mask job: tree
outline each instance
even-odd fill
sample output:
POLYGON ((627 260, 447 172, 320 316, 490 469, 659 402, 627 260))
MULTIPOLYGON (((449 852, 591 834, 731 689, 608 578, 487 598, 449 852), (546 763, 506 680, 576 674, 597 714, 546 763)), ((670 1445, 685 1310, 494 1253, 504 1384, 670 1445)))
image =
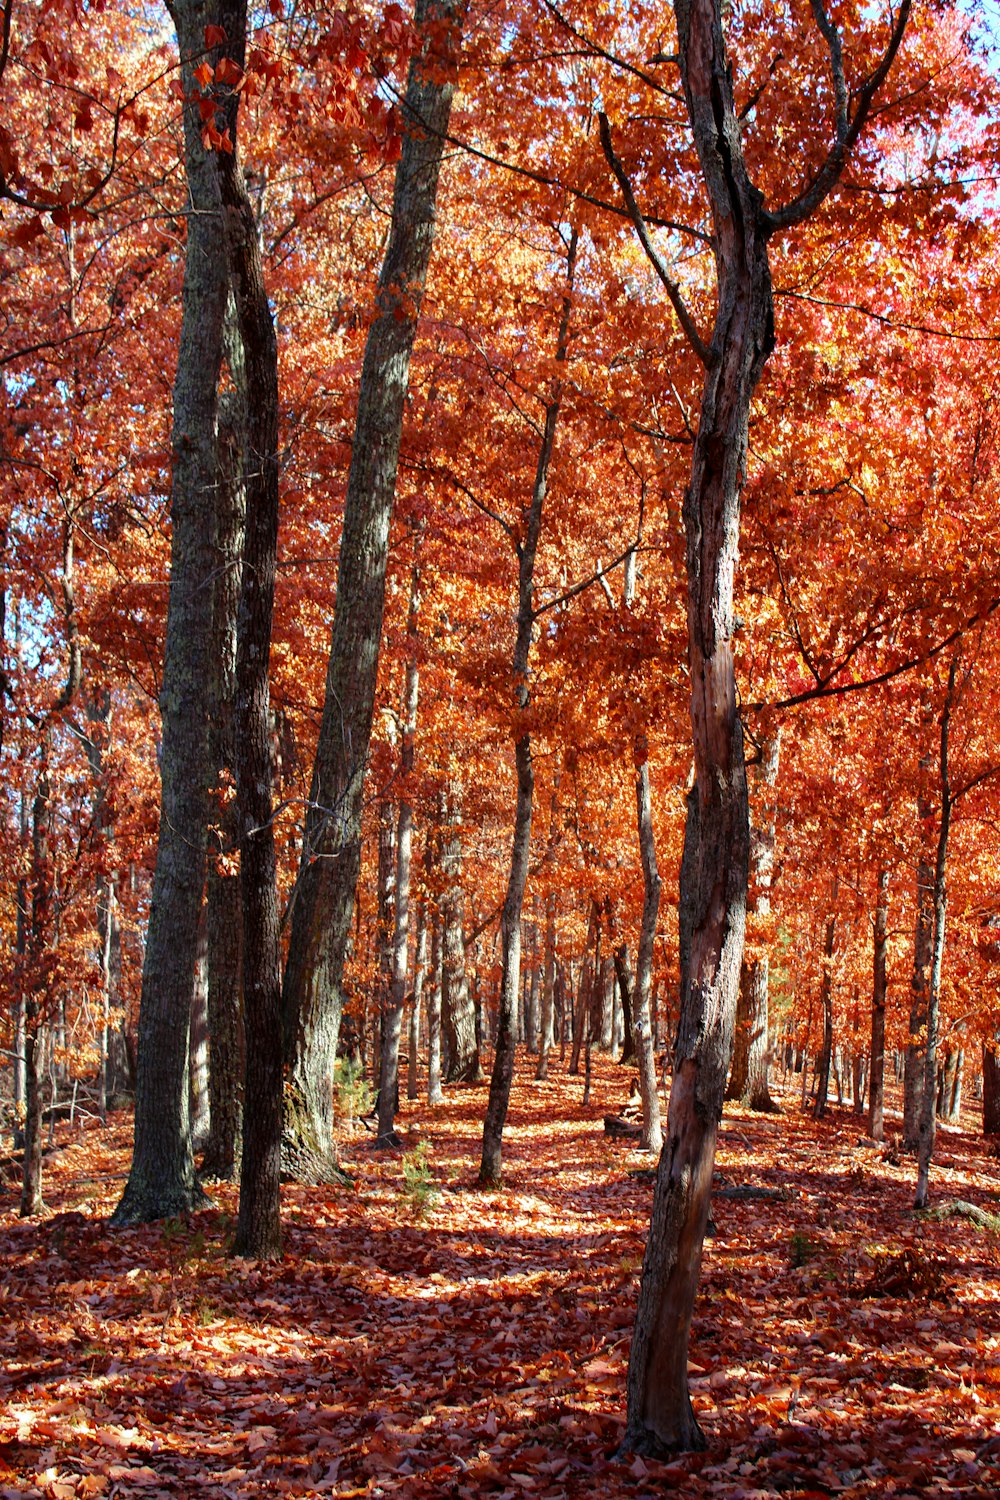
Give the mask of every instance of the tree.
POLYGON ((404 107, 405 140, 397 172, 390 233, 377 289, 378 314, 369 331, 362 374, 338 565, 336 601, 322 721, 308 803, 283 986, 285 1049, 290 1091, 286 1106, 286 1154, 294 1172, 305 1179, 324 1177, 333 1165, 331 1125, 332 1075, 342 1008, 341 982, 360 862, 360 828, 365 768, 371 731, 384 603, 386 559, 410 362, 434 237, 437 186, 454 89, 454 53, 461 27, 461 11, 448 0, 418 0, 414 18, 421 44, 411 64, 404 107))
POLYGON ((630 183, 615 153, 606 115, 600 120, 604 150, 643 243, 706 371, 684 512, 687 539, 689 655, 695 781, 689 799, 681 882, 681 1011, 664 1151, 661 1156, 629 1365, 626 1446, 642 1450, 702 1445, 687 1388, 688 1340, 709 1204, 716 1137, 731 1050, 745 923, 749 850, 747 793, 732 651, 734 571, 751 399, 774 343, 768 242, 774 234, 810 217, 836 184, 899 48, 910 10, 906 0, 894 21, 885 54, 852 98, 847 85, 840 33, 817 0, 812 11, 829 53, 835 101, 835 145, 801 194, 780 210, 769 212, 746 167, 719 0, 677 0, 677 50, 687 114, 711 215, 717 282, 715 319, 711 339, 704 343, 645 227, 630 183))

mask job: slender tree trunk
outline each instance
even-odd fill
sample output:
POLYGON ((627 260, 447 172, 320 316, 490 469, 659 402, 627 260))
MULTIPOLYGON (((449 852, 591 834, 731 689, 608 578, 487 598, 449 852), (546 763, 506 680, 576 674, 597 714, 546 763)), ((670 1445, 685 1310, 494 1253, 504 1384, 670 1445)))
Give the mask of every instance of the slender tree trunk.
POLYGON ((411 357, 433 243, 438 180, 455 85, 452 61, 464 14, 455 0, 417 0, 414 16, 419 45, 410 68, 402 116, 407 131, 397 171, 389 239, 377 289, 377 312, 367 338, 346 499, 326 693, 292 917, 284 994, 286 1045, 294 1104, 286 1125, 299 1154, 313 1162, 312 1175, 322 1175, 324 1158, 332 1158, 332 1075, 342 1008, 341 981, 360 860, 360 836, 364 773, 371 732, 383 611, 388 542, 411 357))
POLYGON ((595 952, 599 950, 600 938, 600 915, 597 903, 592 897, 586 944, 580 974, 573 1017, 572 1051, 568 1072, 570 1076, 577 1076, 579 1072, 580 1057, 585 1042, 589 1037, 588 1019, 594 982, 595 952))
MULTIPOLYGON (((237 144, 238 94, 228 89, 219 105, 233 145, 232 153, 220 152, 220 179, 225 215, 229 268, 244 361, 247 411, 245 482, 246 519, 238 622, 234 720, 240 848, 242 923, 242 974, 245 1015, 246 1079, 239 1212, 233 1252, 262 1260, 281 1252, 280 1193, 282 1105, 280 920, 273 816, 270 689, 269 668, 277 558, 279 495, 277 339, 266 290, 256 221, 245 182, 237 144)), ((226 52, 242 71, 245 63, 247 0, 225 0, 222 23, 228 38, 226 52)))
MULTIPOLYGON (((233 852, 240 842, 236 802, 225 800, 220 807, 209 860, 206 901, 207 910, 210 1128, 202 1165, 202 1173, 228 1181, 236 1174, 241 1154, 244 1062, 242 974, 242 916, 239 875, 233 867, 233 852)), ((236 689, 237 622, 241 586, 245 520, 244 461, 247 422, 245 365, 233 301, 227 311, 224 345, 233 387, 220 398, 217 486, 216 490, 218 567, 216 572, 213 617, 213 662, 212 757, 220 795, 227 778, 236 774, 236 753, 233 718, 236 689)))
POLYGON ((647 754, 645 742, 636 742, 636 802, 640 849, 644 882, 644 900, 637 957, 636 981, 633 992, 633 1031, 637 1051, 643 1124, 641 1146, 659 1156, 662 1146, 662 1123, 656 1073, 656 1063, 650 1019, 650 993, 655 934, 661 890, 655 851, 647 754))
POLYGON ((925 1065, 917 1141, 918 1172, 914 1207, 918 1209, 927 1207, 929 1190, 929 1175, 935 1140, 936 1126, 935 1112, 937 1056, 940 1010, 940 995, 945 933, 947 902, 946 876, 948 843, 953 804, 949 767, 949 741, 951 712, 954 704, 959 659, 957 651, 952 659, 941 720, 939 769, 941 807, 933 883, 933 925, 931 969, 926 1022, 925 1065))
POLYGON ((420 577, 419 563, 415 561, 412 569, 407 631, 408 645, 402 718, 401 783, 396 842, 395 909, 391 956, 391 981, 387 1006, 383 1013, 382 1042, 379 1081, 378 1123, 375 1145, 400 1145, 393 1127, 399 1092, 399 1055, 406 987, 409 938, 409 904, 413 815, 410 785, 414 769, 419 680, 417 653, 417 618, 420 577))
POLYGON ((111 1222, 120 1226, 186 1213, 207 1201, 195 1176, 189 1109, 188 1036, 198 940, 198 916, 204 891, 208 785, 213 577, 217 563, 213 495, 217 480, 216 411, 228 279, 216 155, 203 149, 199 86, 192 69, 205 58, 205 26, 219 19, 214 5, 174 0, 172 12, 178 38, 184 94, 185 163, 189 198, 181 334, 174 394, 172 460, 170 584, 161 695, 161 812, 140 1002, 134 1145, 129 1180, 111 1222))
POLYGON ((515 715, 515 757, 517 792, 510 869, 501 920, 502 962, 496 1045, 485 1123, 479 1180, 483 1184, 499 1183, 501 1174, 502 1136, 513 1078, 516 1044, 516 1010, 520 973, 521 915, 529 862, 534 783, 530 734, 523 724, 530 701, 528 672, 534 617, 534 570, 561 402, 561 369, 567 354, 578 232, 572 229, 567 252, 566 284, 555 354, 557 373, 546 413, 530 501, 522 509, 519 537, 515 544, 518 560, 518 604, 512 672, 515 715))
MULTIPOLYGON (((934 865, 932 851, 924 844, 918 864, 916 900, 917 909, 908 1040, 905 1055, 903 1086, 904 1098, 903 1149, 914 1152, 918 1149, 919 1123, 921 1117, 923 1080, 926 1074, 926 1029, 929 1000, 930 974, 933 959, 934 909, 934 865)), ((931 756, 923 756, 920 763, 921 787, 918 799, 918 815, 921 829, 928 827, 933 816, 929 793, 925 784, 931 764, 931 756)))
MULTIPOLYGON (((744 958, 737 1009, 734 1054, 727 1097, 758 1111, 775 1113, 779 1111, 769 1092, 769 954, 762 946, 751 958, 744 958)), ((765 920, 770 914, 770 893, 774 859, 776 817, 775 786, 779 767, 780 735, 779 731, 770 736, 762 746, 759 764, 754 766, 751 776, 757 807, 751 829, 750 878, 751 893, 749 916, 765 920)))
POLYGON ((414 979, 411 1004, 408 1040, 408 1072, 407 1095, 410 1100, 416 1100, 419 1096, 418 1068, 423 987, 426 975, 428 959, 428 922, 427 899, 422 899, 419 904, 416 930, 414 979))
POLYGON ((194 1150, 202 1151, 207 1143, 210 1127, 208 982, 207 959, 207 935, 204 906, 199 917, 199 942, 194 981, 189 1039, 189 1080, 191 1129, 194 1150))
MULTIPOLYGON (((826 925, 820 994, 823 1025, 823 1037, 817 1074, 817 1086, 813 1112, 816 1119, 821 1119, 826 1113, 830 1073, 833 1060, 833 958, 836 929, 836 916, 831 912, 826 925)), ((835 876, 832 900, 836 902, 839 882, 835 876)))
POLYGON ((554 890, 546 896, 546 921, 544 950, 539 1053, 535 1077, 538 1082, 548 1078, 548 1057, 554 1042, 556 951, 555 917, 556 913, 556 894, 554 890))
POLYGON ((445 1081, 449 1083, 469 1083, 482 1081, 482 1073, 475 1001, 470 991, 464 930, 464 890, 462 880, 462 791, 460 783, 452 780, 447 791, 445 821, 442 835, 441 870, 445 885, 442 903, 442 1043, 446 1054, 445 1081))
POLYGON ((44 1212, 42 1193, 42 1071, 48 1040, 45 1009, 47 995, 46 954, 50 946, 53 898, 52 853, 50 844, 51 806, 48 761, 50 732, 48 728, 43 735, 40 764, 32 806, 31 823, 31 906, 27 948, 27 985, 25 989, 25 1079, 26 1093, 20 1217, 30 1217, 44 1212))
POLYGON ((883 867, 878 872, 874 935, 873 974, 868 1125, 869 1136, 876 1141, 884 1140, 884 1092, 885 1022, 887 983, 887 954, 889 879, 888 870, 883 867))
POLYGON ((443 1098, 441 1075, 442 1050, 441 1046, 442 1036, 443 949, 442 938, 442 920, 440 912, 435 908, 432 914, 431 940, 430 981, 428 1003, 428 1105, 442 1104, 443 1098))

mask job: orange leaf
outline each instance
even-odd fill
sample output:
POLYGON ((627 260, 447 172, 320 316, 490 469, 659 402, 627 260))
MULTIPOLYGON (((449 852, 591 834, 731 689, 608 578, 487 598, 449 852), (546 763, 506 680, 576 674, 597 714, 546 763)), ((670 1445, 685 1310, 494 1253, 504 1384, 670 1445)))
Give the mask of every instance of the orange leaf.
POLYGON ((206 48, 212 48, 225 44, 227 37, 225 29, 218 25, 214 24, 206 26, 204 34, 206 48))

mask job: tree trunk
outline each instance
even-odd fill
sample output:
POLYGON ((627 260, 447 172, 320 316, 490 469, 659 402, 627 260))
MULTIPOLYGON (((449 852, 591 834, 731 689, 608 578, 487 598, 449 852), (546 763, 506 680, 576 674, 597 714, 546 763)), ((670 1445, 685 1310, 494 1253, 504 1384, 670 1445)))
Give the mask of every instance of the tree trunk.
POLYGON ((1000 1054, 995 1045, 991 1047, 984 1041, 982 1049, 983 1085, 983 1136, 1000 1135, 1000 1054))
POLYGON ((914 1207, 918 1209, 927 1207, 929 1190, 929 1174, 935 1141, 936 1125, 935 1115, 937 1056, 940 1009, 940 994, 946 922, 947 898, 946 879, 948 842, 953 804, 949 768, 949 745, 950 719, 955 697, 959 658, 957 650, 952 659, 941 720, 939 770, 941 807, 933 883, 933 926, 930 981, 928 995, 924 1057, 925 1064, 917 1138, 918 1173, 914 1207))
MULTIPOLYGON (((833 1054, 833 957, 836 928, 836 915, 831 913, 827 921, 826 927, 820 996, 823 1022, 823 1037, 816 1077, 816 1095, 813 1111, 814 1116, 818 1121, 826 1114, 829 1083, 833 1054)), ((834 877, 833 902, 837 900, 838 880, 834 877)))
POLYGON ((341 983, 358 873, 364 773, 370 740, 383 612, 388 542, 411 357, 433 243, 438 180, 455 86, 449 60, 459 37, 462 13, 452 0, 416 0, 415 19, 418 46, 410 67, 403 112, 406 134, 396 176, 390 233, 377 290, 377 312, 367 338, 346 499, 326 692, 293 910, 284 992, 286 1050, 294 1105, 286 1123, 293 1155, 311 1162, 311 1176, 323 1175, 325 1159, 332 1160, 332 1078, 342 1006, 341 983))
POLYGON ((502 1137, 513 1078, 516 1044, 516 1008, 520 976, 521 916, 529 862, 534 780, 530 735, 523 722, 530 703, 529 667, 534 615, 534 570, 560 408, 562 387, 561 370, 567 354, 578 232, 572 229, 567 251, 566 281, 555 353, 556 375, 546 413, 530 501, 523 506, 515 549, 518 560, 518 605, 512 667, 517 791, 510 867, 501 921, 502 956, 496 1044, 484 1130, 479 1181, 484 1184, 499 1184, 501 1173, 502 1137))
POLYGON ((873 982, 869 1085, 868 1132, 870 1137, 878 1142, 884 1140, 884 1092, 885 1022, 887 983, 887 953, 889 878, 888 870, 883 867, 878 872, 874 933, 873 982))
POLYGON ((383 1013, 382 1046, 380 1065, 376 1145, 400 1145, 393 1127, 399 1093, 399 1055, 407 974, 409 937, 409 904, 413 815, 410 785, 414 769, 419 680, 417 653, 417 618, 420 576, 419 561, 413 561, 407 628, 408 653, 406 666, 402 718, 401 783, 396 842, 395 912, 391 956, 391 981, 387 1006, 383 1013))
MULTIPOLYGON (((905 1054, 903 1087, 904 1094, 903 1149, 914 1153, 918 1148, 923 1082, 926 1072, 926 1034, 935 913, 934 906, 934 866, 932 854, 925 844, 918 863, 916 901, 917 913, 915 931, 908 1041, 905 1054)), ((921 787, 918 799, 918 818, 921 829, 927 829, 933 813, 925 783, 932 759, 925 755, 920 762, 921 787)))
POLYGON ((540 1033, 538 1062, 535 1075, 537 1082, 548 1078, 548 1057, 554 1042, 556 957, 556 932, 555 928, 556 894, 554 890, 548 893, 546 900, 546 922, 544 951, 540 1033))
MULTIPOLYGON (((764 947, 752 957, 743 961, 737 1010, 734 1058, 726 1097, 757 1111, 780 1113, 769 1092, 769 955, 764 947)), ((751 782, 760 803, 751 827, 749 916, 763 920, 770 915, 770 893, 774 861, 776 810, 774 791, 779 766, 780 736, 779 730, 766 740, 761 749, 760 762, 752 769, 751 782)))
POLYGON ((211 753, 221 804, 212 833, 206 895, 207 908, 210 1132, 202 1163, 202 1173, 228 1181, 236 1175, 241 1154, 244 1062, 243 1006, 241 960, 241 905, 239 873, 233 868, 233 852, 240 842, 236 802, 222 798, 222 787, 237 773, 233 718, 236 689, 237 620, 241 586, 245 520, 244 460, 247 424, 245 363, 234 301, 231 296, 224 327, 224 349, 233 387, 220 397, 216 499, 218 564, 213 601, 213 659, 211 753))
POLYGON ((422 998, 428 960, 428 920, 427 899, 420 900, 417 919, 415 946, 415 963, 408 1040, 408 1072, 407 1095, 410 1100, 416 1100, 419 1096, 418 1070, 422 998))
POLYGON ((643 1125, 640 1145, 658 1156, 662 1147, 662 1124, 656 1072, 656 1062, 650 1018, 650 988, 656 926, 661 892, 654 841, 648 768, 645 742, 636 744, 636 803, 640 850, 644 881, 644 900, 637 954, 636 979, 632 997, 633 1032, 637 1053, 643 1125))
POLYGON ((570 1076, 578 1076, 580 1057, 585 1041, 589 1040, 589 1016, 593 989, 595 982, 595 956, 600 946, 600 911, 595 899, 591 898, 590 916, 573 1017, 572 1051, 568 1072, 570 1076))
POLYGON ((191 1129, 194 1150, 198 1152, 204 1149, 208 1139, 210 1126, 209 1071, 209 1028, 208 1003, 207 936, 204 906, 199 916, 199 940, 193 991, 189 1041, 189 1081, 191 1129))
POLYGON ((446 1056, 445 1081, 449 1083, 478 1082, 482 1079, 475 1003, 470 991, 466 962, 466 949, 464 933, 464 891, 462 883, 461 802, 461 784, 454 780, 450 785, 446 799, 446 822, 442 833, 441 870, 445 885, 442 903, 442 1043, 446 1056))
POLYGON ((443 1096, 441 1079, 442 1039, 443 949, 442 938, 442 920, 440 911, 436 907, 431 914, 431 939, 430 984, 428 999, 428 1105, 442 1104, 443 1096))
MULTIPOLYGON (((245 481, 246 519, 238 622, 234 721, 240 849, 242 921, 242 974, 245 1015, 246 1077, 239 1211, 233 1253, 262 1260, 281 1253, 280 1190, 282 1119, 281 950, 273 812, 269 668, 276 572, 279 513, 278 400, 277 340, 264 280, 258 232, 239 157, 237 139, 239 94, 227 89, 221 108, 233 145, 232 153, 220 152, 220 175, 231 281, 245 366, 247 413, 245 481)), ((225 50, 241 70, 245 64, 247 0, 225 0, 222 23, 229 39, 225 50)))
POLYGON ((161 693, 161 813, 140 1000, 134 1146, 129 1178, 111 1223, 121 1226, 187 1213, 207 1202, 195 1175, 189 1111, 188 1038, 205 870, 209 748, 213 581, 217 564, 214 507, 208 500, 217 482, 216 408, 228 279, 216 153, 203 149, 199 86, 192 70, 205 56, 205 26, 219 18, 214 5, 174 0, 172 14, 177 32, 184 92, 185 163, 189 202, 180 346, 173 392, 170 584, 161 693))

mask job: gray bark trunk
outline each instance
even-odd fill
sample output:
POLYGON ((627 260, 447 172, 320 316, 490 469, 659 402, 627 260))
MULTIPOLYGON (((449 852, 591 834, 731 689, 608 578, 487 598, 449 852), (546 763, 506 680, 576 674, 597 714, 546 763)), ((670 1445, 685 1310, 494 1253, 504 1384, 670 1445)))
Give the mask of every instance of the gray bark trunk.
POLYGON ((470 990, 464 931, 464 890, 462 882, 462 837, 461 826, 462 792, 459 782, 451 782, 446 797, 441 853, 441 871, 444 887, 442 902, 442 988, 441 1007, 442 1049, 445 1059, 445 1081, 449 1083, 478 1082, 482 1079, 475 1002, 470 990))
MULTIPOLYGON (((833 1060, 833 958, 836 930, 836 916, 832 913, 827 920, 824 944, 820 996, 823 1025, 823 1037, 816 1076, 816 1095, 813 1112, 816 1119, 822 1118, 826 1112, 830 1074, 833 1060)), ((834 877, 833 902, 837 900, 838 880, 834 877)))
POLYGON ((313 1161, 312 1175, 323 1175, 323 1161, 332 1157, 332 1079, 342 1004, 341 983, 359 867, 363 783, 372 722, 383 611, 388 542, 411 357, 433 243, 438 180, 454 90, 453 74, 441 61, 454 48, 462 15, 451 0, 416 0, 415 23, 420 40, 410 69, 402 117, 407 131, 397 171, 389 239, 377 289, 378 312, 367 337, 346 500, 326 693, 293 910, 284 992, 286 1047, 294 1109, 286 1125, 296 1153, 313 1161))
MULTIPOLYGON (((917 868, 916 916, 909 1024, 909 1037, 905 1053, 903 1088, 904 1093, 903 1148, 907 1151, 917 1151, 926 1053, 925 1043, 933 946, 934 918, 934 864, 932 851, 924 846, 917 868)), ((923 756, 920 763, 921 788, 918 798, 918 816, 921 830, 929 826, 932 815, 929 793, 925 784, 931 764, 931 756, 923 756)))
POLYGON ((408 1099, 415 1100, 419 1097, 419 1085, 418 1072, 423 988, 428 965, 428 920, 427 901, 425 897, 419 904, 416 930, 414 976, 409 1024, 408 1049, 408 1072, 407 1093, 408 1099))
POLYGON ((654 944, 661 889, 654 844, 648 762, 642 745, 637 745, 636 798, 637 818, 644 883, 644 899, 637 956, 636 978, 633 993, 633 1027, 638 1063, 643 1122, 641 1145, 658 1156, 662 1148, 662 1129, 660 1103, 657 1085, 655 1053, 650 1014, 650 997, 654 944))
POLYGON ((189 198, 181 334, 173 397, 170 584, 161 693, 161 813, 140 1000, 134 1143, 129 1179, 111 1222, 120 1226, 188 1213, 206 1201, 195 1175, 189 1110, 188 1037, 205 872, 209 747, 213 578, 217 562, 213 497, 217 476, 216 433, 217 391, 228 280, 216 158, 202 147, 198 85, 191 70, 205 56, 204 27, 220 19, 213 1, 175 0, 172 9, 181 60, 181 80, 188 100, 184 109, 185 164, 189 198))
POLYGON ((555 929, 556 893, 550 890, 546 899, 546 919, 541 1007, 541 1015, 538 1062, 535 1076, 538 1081, 547 1080, 549 1054, 554 1042, 556 953, 556 933, 555 929))

